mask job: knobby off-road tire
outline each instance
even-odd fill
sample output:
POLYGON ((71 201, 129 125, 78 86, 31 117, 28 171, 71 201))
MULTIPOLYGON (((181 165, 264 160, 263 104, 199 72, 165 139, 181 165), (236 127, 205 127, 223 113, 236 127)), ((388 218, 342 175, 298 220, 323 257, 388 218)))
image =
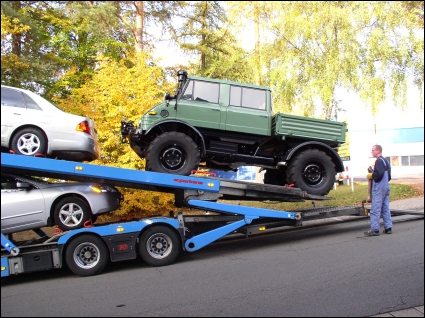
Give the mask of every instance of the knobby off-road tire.
POLYGON ((181 240, 177 233, 168 227, 161 225, 155 226, 148 229, 142 234, 139 245, 139 251, 142 258, 146 263, 152 266, 164 266, 169 265, 174 262, 179 255, 181 250, 181 240))
POLYGON ((34 128, 24 128, 17 132, 12 139, 11 144, 11 148, 15 154, 25 155, 29 156, 33 156, 36 154, 41 154, 46 155, 47 151, 47 141, 43 132, 38 129, 34 128))
POLYGON ((154 139, 147 149, 146 162, 146 171, 150 171, 183 175, 189 175, 192 170, 197 170, 200 162, 200 152, 195 142, 188 136, 182 133, 174 132, 167 132, 160 135, 154 139))
POLYGON ((335 166, 331 158, 325 152, 315 149, 309 149, 301 152, 294 157, 290 162, 287 169, 288 181, 289 184, 293 183, 295 187, 299 188, 305 191, 309 194, 318 195, 327 195, 332 188, 335 180, 336 171, 335 166))
POLYGON ((66 247, 65 256, 66 264, 73 273, 79 276, 90 276, 99 274, 103 271, 107 264, 109 259, 109 251, 104 241, 100 238, 92 234, 85 234, 72 239, 66 247))

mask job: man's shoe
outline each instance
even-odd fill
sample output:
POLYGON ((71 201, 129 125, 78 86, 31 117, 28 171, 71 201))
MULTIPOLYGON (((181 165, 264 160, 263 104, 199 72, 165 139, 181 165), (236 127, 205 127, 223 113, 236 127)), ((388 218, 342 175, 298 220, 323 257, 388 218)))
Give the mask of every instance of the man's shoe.
POLYGON ((366 232, 363 233, 367 236, 378 236, 380 235, 379 231, 374 231, 370 230, 366 232))
POLYGON ((386 234, 392 234, 392 228, 388 228, 390 229, 385 229, 384 232, 386 234))

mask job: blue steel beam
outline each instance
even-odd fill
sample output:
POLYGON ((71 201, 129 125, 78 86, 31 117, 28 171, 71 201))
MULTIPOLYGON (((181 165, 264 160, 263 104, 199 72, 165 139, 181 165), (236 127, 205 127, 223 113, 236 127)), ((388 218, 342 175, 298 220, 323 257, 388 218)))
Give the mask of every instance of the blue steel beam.
POLYGON ((195 236, 189 239, 185 243, 185 249, 190 252, 196 251, 244 226, 244 225, 249 224, 255 219, 262 217, 280 218, 294 220, 300 217, 296 212, 289 212, 256 208, 244 206, 226 204, 208 201, 194 200, 189 200, 188 202, 190 206, 201 208, 212 211, 222 212, 232 214, 245 215, 244 220, 237 221, 206 232, 195 236))
POLYGON ((254 215, 260 217, 280 218, 285 219, 290 219, 294 220, 298 218, 298 213, 293 212, 289 212, 274 210, 244 206, 213 202, 209 201, 193 200, 189 200, 188 202, 191 206, 204 209, 211 211, 225 212, 226 213, 244 215, 254 215))
POLYGON ((39 173, 43 176, 48 176, 54 178, 81 181, 85 179, 95 181, 106 183, 112 185, 134 187, 138 188, 138 185, 152 186, 169 188, 168 192, 172 192, 176 189, 180 189, 197 190, 218 193, 220 188, 220 181, 204 178, 168 174, 146 171, 142 171, 131 169, 105 166, 61 160, 34 157, 1 153, 1 167, 7 171, 11 172, 27 174, 30 172, 35 174, 39 173))

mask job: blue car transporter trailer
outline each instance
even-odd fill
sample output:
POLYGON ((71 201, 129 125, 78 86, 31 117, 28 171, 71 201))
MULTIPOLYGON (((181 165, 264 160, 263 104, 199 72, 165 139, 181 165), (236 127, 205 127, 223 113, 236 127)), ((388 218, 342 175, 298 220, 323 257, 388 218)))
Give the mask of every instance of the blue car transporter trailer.
POLYGON ((308 220, 345 215, 367 215, 367 210, 363 207, 315 208, 291 212, 280 211, 220 203, 217 199, 252 200, 273 200, 299 202, 307 200, 327 200, 332 198, 310 195, 299 189, 214 178, 187 176, 181 176, 58 160, 1 153, 1 171, 20 174, 79 181, 95 181, 112 185, 146 190, 167 192, 175 194, 176 205, 183 205, 211 212, 211 215, 184 216, 181 212, 169 217, 154 217, 132 221, 94 226, 60 233, 50 237, 43 237, 29 245, 22 242, 15 242, 2 234, 2 247, 1 255, 2 277, 37 271, 61 268, 64 261, 75 275, 86 276, 98 274, 104 269, 109 260, 114 262, 124 260, 135 259, 138 252, 147 265, 162 266, 173 263, 181 251, 194 252, 219 239, 233 233, 256 234, 267 229, 290 225, 301 226, 303 220, 308 220))

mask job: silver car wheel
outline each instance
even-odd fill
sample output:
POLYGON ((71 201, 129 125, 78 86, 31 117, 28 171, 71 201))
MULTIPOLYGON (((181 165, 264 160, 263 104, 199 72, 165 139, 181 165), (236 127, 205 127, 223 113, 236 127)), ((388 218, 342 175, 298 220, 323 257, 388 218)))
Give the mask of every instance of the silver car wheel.
POLYGON ((101 258, 101 254, 99 249, 96 245, 89 242, 85 242, 77 246, 74 250, 73 256, 74 262, 77 266, 83 269, 89 269, 95 267, 99 262, 101 258))
POLYGON ((41 142, 39 138, 35 134, 29 133, 25 133, 27 134, 24 134, 18 139, 17 146, 20 152, 26 155, 33 155, 39 152, 39 150, 41 146, 41 142))
POLYGON ((59 212, 59 216, 61 223, 68 226, 69 227, 77 227, 82 221, 84 217, 84 212, 83 210, 78 204, 74 203, 66 203, 68 204, 63 205, 60 210, 59 212))

